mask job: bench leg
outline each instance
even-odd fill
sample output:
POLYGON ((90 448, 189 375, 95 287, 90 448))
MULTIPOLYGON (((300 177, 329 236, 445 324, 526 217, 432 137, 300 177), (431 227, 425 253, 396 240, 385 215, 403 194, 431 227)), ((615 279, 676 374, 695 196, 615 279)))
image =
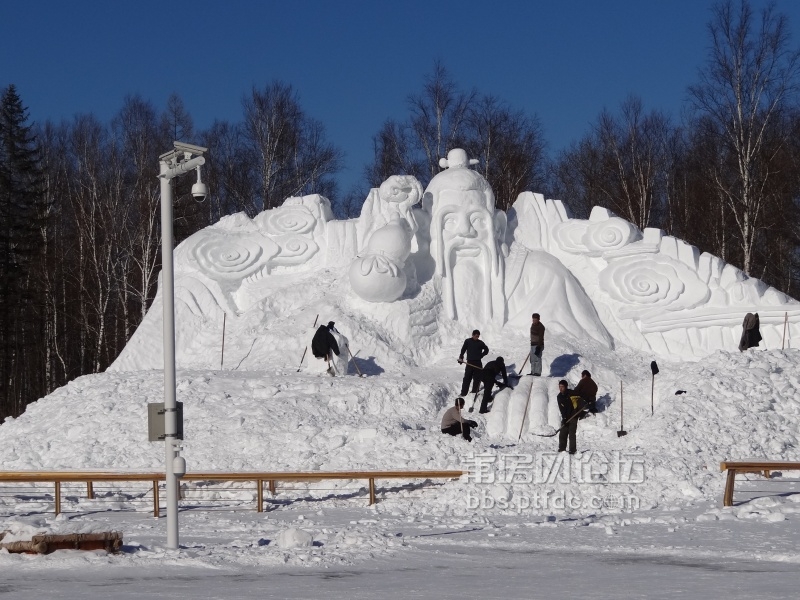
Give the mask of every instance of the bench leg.
POLYGON ((369 504, 370 506, 376 503, 374 478, 370 478, 369 481, 369 504))
POLYGON ((263 512, 263 480, 257 480, 257 512, 263 512))
POLYGON ((735 480, 736 471, 732 469, 728 469, 727 477, 723 501, 723 506, 733 506, 733 495, 735 480))
POLYGON ((268 483, 268 487, 271 494, 274 497, 276 493, 276 484, 275 480, 270 480, 268 483))
POLYGON ((93 487, 93 483, 91 482, 87 482, 87 496, 89 500, 93 500, 94 498, 93 487))
POLYGON ((58 516, 61 512, 61 486, 59 481, 56 481, 55 484, 54 494, 55 506, 55 515, 58 516))
POLYGON ((154 509, 154 517, 159 519, 160 515, 160 508, 159 503, 160 505, 159 493, 158 482, 157 480, 153 482, 154 509))

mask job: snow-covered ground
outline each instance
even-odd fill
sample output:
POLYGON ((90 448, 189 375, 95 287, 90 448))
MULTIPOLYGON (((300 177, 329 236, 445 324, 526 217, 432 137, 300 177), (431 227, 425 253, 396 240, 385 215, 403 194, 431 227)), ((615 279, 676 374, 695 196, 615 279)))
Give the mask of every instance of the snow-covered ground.
MULTIPOLYGON (((169 585, 177 597, 366 597, 366 589, 387 588, 389 597, 454 597, 478 590, 487 596, 528 597, 533 586, 542 597, 569 592, 586 597, 696 597, 700 592, 732 597, 790 597, 799 556, 800 494, 790 472, 737 486, 736 506, 723 509, 720 460, 738 458, 796 459, 800 432, 800 350, 717 353, 700 362, 660 363, 655 382, 655 415, 650 415, 650 357, 626 350, 598 354, 572 340, 555 340, 547 346, 543 380, 549 388, 562 376, 576 382, 578 373, 588 367, 600 383, 600 404, 606 409, 578 426, 579 454, 566 464, 555 453, 557 441, 528 432, 518 441, 520 419, 486 433, 511 391, 496 396, 497 413, 471 416, 481 423, 472 444, 438 432, 441 415, 459 390, 458 346, 447 346, 430 366, 358 377, 313 375, 287 364, 263 372, 178 371, 179 399, 185 403, 185 453, 190 470, 472 469, 483 474, 459 482, 379 482, 380 503, 368 508, 363 481, 283 485, 274 498, 267 496, 265 514, 254 510, 252 484, 219 484, 187 490, 181 515, 181 550, 166 550, 163 520, 152 519, 152 496, 147 485, 99 486, 96 500, 88 501, 82 485, 64 488, 64 515, 53 518, 50 489, 28 489, 0 495, 0 529, 22 539, 36 532, 124 531, 125 551, 117 556, 63 551, 47 556, 0 555, 10 594, 69 597, 86 585, 114 585, 115 597, 147 597, 169 585), (620 381, 623 382, 626 436, 618 438, 620 381)), ((163 445, 146 442, 146 403, 161 401, 162 377, 160 371, 112 372, 80 378, 29 407, 25 414, 1 427, 0 463, 4 469, 162 469, 163 445)), ((505 338, 506 347, 495 348, 510 357, 524 352, 524 339, 505 338)))

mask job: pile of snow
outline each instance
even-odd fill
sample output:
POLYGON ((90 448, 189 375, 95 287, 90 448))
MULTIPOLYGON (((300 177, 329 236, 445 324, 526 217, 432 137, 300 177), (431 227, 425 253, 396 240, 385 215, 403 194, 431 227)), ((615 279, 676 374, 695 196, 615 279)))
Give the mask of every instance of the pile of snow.
MULTIPOLYGON (((800 411, 800 350, 775 351, 719 352, 698 363, 664 363, 655 383, 655 414, 650 416, 650 379, 645 356, 627 355, 619 376, 609 369, 620 358, 604 354, 592 362, 564 341, 557 356, 555 343, 545 371, 570 363, 571 369, 536 381, 549 416, 555 411, 553 388, 564 374, 574 383, 581 368, 593 367, 601 389, 599 398, 606 411, 580 422, 578 439, 580 453, 565 465, 566 454, 556 455, 557 437, 541 437, 527 424, 520 443, 516 443, 521 419, 509 419, 507 429, 490 427, 511 391, 496 396, 497 412, 469 415, 480 423, 473 443, 439 433, 439 421, 460 387, 461 370, 447 355, 458 351, 450 347, 439 363, 402 374, 383 374, 366 378, 311 375, 288 369, 261 372, 179 371, 178 396, 185 404, 185 454, 189 470, 278 471, 425 469, 476 469, 477 462, 490 461, 491 482, 465 477, 416 495, 402 490, 387 496, 386 509, 461 515, 475 513, 475 497, 493 497, 479 506, 487 511, 521 510, 531 514, 612 512, 719 499, 724 481, 718 462, 728 459, 799 459, 800 411), (555 496, 604 499, 601 507, 549 504, 521 507, 517 502, 538 491, 547 491, 555 496), (521 455, 550 469, 551 478, 516 481, 508 473, 521 455), (626 480, 597 477, 606 462, 619 459, 629 472, 626 480), (629 435, 619 438, 619 380, 625 380, 625 427, 629 435), (615 499, 635 499, 635 506, 619 506, 615 499)), ((146 441, 146 403, 161 401, 163 381, 158 370, 130 373, 113 372, 82 377, 29 407, 25 414, 2 425, 3 442, 0 460, 4 470, 71 469, 162 469, 163 445, 146 441)), ((532 377, 523 377, 521 389, 530 388, 532 377)), ((349 484, 325 482, 325 489, 349 484)))

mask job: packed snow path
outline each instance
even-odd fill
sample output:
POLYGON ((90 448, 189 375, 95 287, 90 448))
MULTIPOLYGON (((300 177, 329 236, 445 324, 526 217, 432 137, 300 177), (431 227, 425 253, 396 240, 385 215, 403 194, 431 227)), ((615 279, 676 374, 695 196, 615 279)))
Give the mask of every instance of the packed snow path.
POLYGON ((523 376, 511 392, 505 391, 496 394, 492 410, 487 419, 487 433, 491 436, 505 437, 516 441, 521 434, 533 433, 546 435, 552 433, 560 420, 553 390, 554 385, 556 395, 558 391, 557 378, 523 376), (552 415, 551 404, 555 407, 556 415, 552 415))

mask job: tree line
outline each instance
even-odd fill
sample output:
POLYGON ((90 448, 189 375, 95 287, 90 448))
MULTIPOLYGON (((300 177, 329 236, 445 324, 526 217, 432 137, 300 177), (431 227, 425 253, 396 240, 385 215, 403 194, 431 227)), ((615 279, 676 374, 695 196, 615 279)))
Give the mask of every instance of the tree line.
POLYGON ((0 419, 21 414, 27 404, 80 375, 102 371, 115 359, 143 318, 155 294, 160 267, 160 232, 158 156, 179 139, 209 147, 209 159, 202 171, 211 193, 203 204, 191 199, 189 177, 175 181, 175 243, 226 215, 243 211, 251 217, 292 197, 317 192, 331 199, 338 217, 356 216, 368 190, 394 174, 414 174, 425 186, 440 169, 437 161, 454 147, 464 147, 494 188, 498 208, 508 209, 521 191, 534 190, 564 200, 575 216, 586 217, 593 205, 603 205, 642 228, 657 227, 720 257, 785 292, 798 297, 800 263, 800 106, 798 82, 800 55, 791 45, 787 19, 770 7, 756 15, 747 1, 716 4, 708 27, 710 50, 679 121, 659 111, 648 111, 634 94, 614 110, 603 109, 586 134, 555 156, 548 155, 544 129, 537 116, 512 107, 498 97, 460 88, 438 61, 418 92, 409 94, 405 118, 387 120, 373 138, 374 158, 364 169, 363 188, 341 192, 336 181, 344 153, 327 138, 324 125, 303 111, 299 96, 288 83, 277 81, 253 89, 243 98, 240 122, 215 121, 207 130, 197 131, 179 95, 170 96, 163 111, 139 96, 129 96, 108 124, 87 113, 68 121, 32 123, 14 84, 6 87, 0 100, 0 387, 0 419))

